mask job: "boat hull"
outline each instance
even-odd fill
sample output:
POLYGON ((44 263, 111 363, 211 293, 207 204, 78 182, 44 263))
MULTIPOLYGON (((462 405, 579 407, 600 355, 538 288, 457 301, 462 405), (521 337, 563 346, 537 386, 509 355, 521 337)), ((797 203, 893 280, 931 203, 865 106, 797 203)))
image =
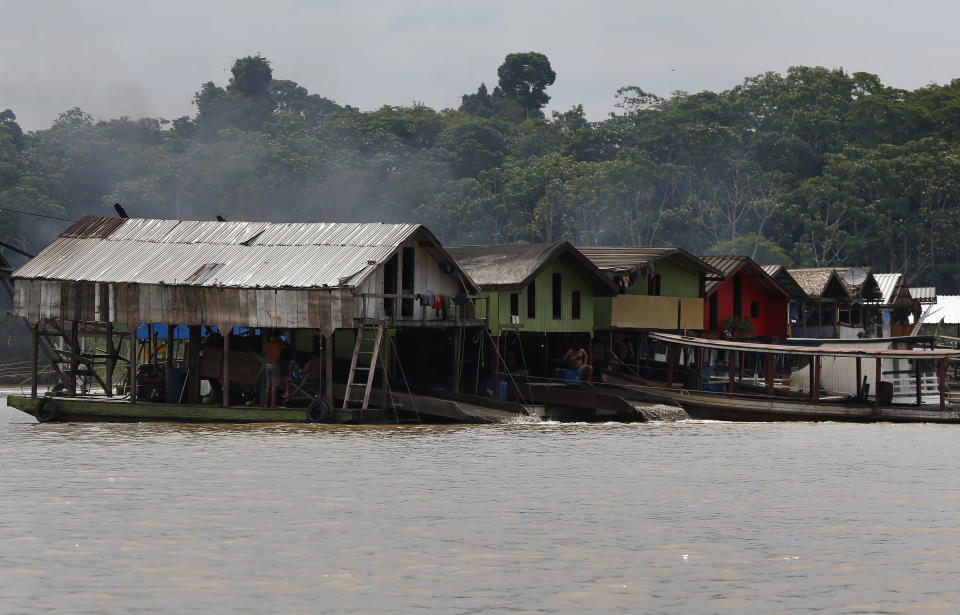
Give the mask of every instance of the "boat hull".
MULTIPOLYGON (((259 423, 277 422, 292 423, 309 423, 306 408, 222 407, 218 406, 166 404, 143 402, 132 404, 120 400, 114 401, 55 397, 49 399, 57 405, 53 421, 88 421, 111 422, 144 421, 259 423)), ((10 407, 16 408, 36 418, 38 414, 38 405, 43 398, 32 398, 24 396, 9 396, 6 402, 10 407)), ((333 422, 344 422, 345 416, 338 416, 336 412, 333 422)))
POLYGON ((680 404, 692 418, 711 420, 742 421, 815 421, 960 423, 960 408, 952 405, 942 409, 938 406, 897 405, 877 407, 872 404, 838 401, 820 401, 750 395, 743 395, 691 390, 679 388, 667 388, 664 383, 653 383, 625 375, 604 374, 604 380, 612 384, 631 387, 649 394, 671 399, 680 404))
MULTIPOLYGON (((307 423, 312 421, 306 408, 268 408, 249 406, 226 407, 207 405, 171 404, 140 402, 133 405, 122 399, 49 397, 47 404, 54 403, 57 411, 50 417, 44 416, 44 422, 50 420, 58 422, 86 421, 109 422, 144 422, 155 421, 221 423, 307 423)), ((331 417, 325 417, 325 422, 349 424, 393 424, 402 421, 441 423, 484 423, 505 422, 517 417, 518 413, 482 407, 475 404, 404 394, 394 393, 396 408, 334 408, 331 417)), ((38 407, 42 399, 23 396, 9 396, 6 403, 40 420, 38 407)), ((49 406, 43 414, 50 414, 49 406)))

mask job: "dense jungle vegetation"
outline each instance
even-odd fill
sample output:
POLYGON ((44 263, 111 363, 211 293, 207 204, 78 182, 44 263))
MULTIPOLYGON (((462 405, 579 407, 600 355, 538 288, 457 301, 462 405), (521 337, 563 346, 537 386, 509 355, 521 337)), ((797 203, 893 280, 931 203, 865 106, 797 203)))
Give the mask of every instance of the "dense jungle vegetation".
MULTIPOLYGON (((98 122, 77 107, 64 112, 48 129, 24 133, 16 123, 15 109, 0 113, 0 207, 72 219, 85 214, 113 215, 113 204, 120 201, 131 216, 212 219, 219 214, 228 219, 410 221, 425 223, 446 243, 550 242, 565 239, 577 244, 680 245, 695 253, 742 253, 766 263, 806 266, 853 264, 871 266, 875 271, 904 272, 910 284, 934 284, 943 292, 958 291, 958 228, 960 224, 960 80, 910 91, 885 86, 877 75, 806 66, 750 77, 725 92, 675 93, 663 99, 630 84, 617 91, 617 111, 603 121, 588 121, 580 105, 545 118, 546 91, 556 78, 545 55, 531 52, 507 55, 492 91, 484 84, 462 97, 460 108, 436 110, 420 104, 364 112, 308 91, 294 81, 275 79, 269 60, 257 55, 236 60, 229 84, 202 83, 194 99, 196 115, 172 120, 124 117, 98 122)), ((35 253, 67 223, 0 211, 0 240, 35 253)))

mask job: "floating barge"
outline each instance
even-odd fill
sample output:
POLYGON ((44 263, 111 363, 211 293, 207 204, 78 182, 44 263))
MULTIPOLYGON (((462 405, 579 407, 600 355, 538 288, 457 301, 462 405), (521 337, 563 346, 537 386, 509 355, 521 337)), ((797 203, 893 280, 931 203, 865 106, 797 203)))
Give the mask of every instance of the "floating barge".
POLYGON ((524 406, 436 398, 411 393, 413 387, 460 391, 465 340, 485 332, 488 299, 425 226, 413 224, 349 223, 285 223, 163 220, 88 216, 78 220, 38 255, 3 280, 13 297, 13 313, 27 320, 33 339, 31 395, 8 397, 8 404, 42 420, 143 420, 237 422, 395 422, 403 420, 489 422, 527 414, 524 406), (263 374, 266 337, 273 331, 283 332, 293 358, 313 362, 308 386, 298 386, 300 408, 264 408, 267 397, 263 374), (40 352, 49 359, 61 383, 52 395, 40 396, 37 375, 40 352), (201 380, 212 383, 218 394, 201 401, 201 380))
POLYGON ((650 338, 667 344, 666 379, 660 381, 628 374, 607 373, 602 376, 605 382, 628 387, 653 399, 672 400, 680 404, 691 417, 711 420, 905 422, 960 423, 960 406, 949 402, 946 386, 947 362, 960 360, 960 350, 940 349, 873 349, 842 347, 838 345, 802 346, 763 344, 698 338, 655 332, 650 338), (854 376, 851 385, 854 393, 825 389, 821 386, 823 361, 832 361, 831 369, 840 372, 848 369, 854 376), (893 374, 883 370, 883 361, 907 360, 913 369, 893 371, 912 376, 904 380, 912 387, 912 401, 904 402, 905 392, 895 390, 894 383, 883 379, 893 374), (744 381, 744 364, 751 360, 756 374, 762 373, 762 379, 744 381), (936 375, 934 396, 925 387, 932 367, 936 375), (795 380, 807 385, 805 389, 790 385, 795 380))

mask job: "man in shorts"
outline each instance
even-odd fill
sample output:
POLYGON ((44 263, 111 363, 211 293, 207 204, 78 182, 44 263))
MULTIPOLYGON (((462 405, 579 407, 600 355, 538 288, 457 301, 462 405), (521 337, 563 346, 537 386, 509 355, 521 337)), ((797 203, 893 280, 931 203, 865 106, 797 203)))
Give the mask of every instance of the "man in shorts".
POLYGON ((273 331, 265 345, 266 363, 265 371, 266 387, 266 406, 273 408, 277 408, 280 388, 282 386, 284 376, 281 362, 281 358, 283 350, 283 344, 277 332, 273 331))
POLYGON ((592 381, 593 367, 590 363, 590 357, 586 350, 580 345, 574 345, 564 354, 563 359, 566 363, 568 369, 578 371, 582 376, 585 383, 589 386, 593 386, 592 381))

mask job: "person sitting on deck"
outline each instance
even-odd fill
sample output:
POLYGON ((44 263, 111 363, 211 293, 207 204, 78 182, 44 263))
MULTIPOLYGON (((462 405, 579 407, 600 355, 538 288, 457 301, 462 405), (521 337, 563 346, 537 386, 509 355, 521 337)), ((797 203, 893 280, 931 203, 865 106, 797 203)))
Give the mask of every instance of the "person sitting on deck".
POLYGON ((589 355, 583 347, 578 345, 574 345, 564 354, 563 359, 566 362, 569 369, 578 371, 583 377, 584 382, 589 386, 593 386, 592 381, 593 367, 590 363, 590 359, 589 355))
POLYGON ((312 355, 310 359, 301 367, 296 359, 291 360, 289 364, 289 371, 288 376, 285 380, 285 386, 284 397, 289 397, 291 384, 299 383, 308 376, 313 366, 316 355, 312 355))
POLYGON ((281 360, 283 349, 283 345, 278 333, 274 331, 270 335, 269 340, 265 343, 266 361, 265 371, 266 387, 266 406, 273 408, 277 408, 280 388, 283 381, 283 372, 281 364, 281 360))

